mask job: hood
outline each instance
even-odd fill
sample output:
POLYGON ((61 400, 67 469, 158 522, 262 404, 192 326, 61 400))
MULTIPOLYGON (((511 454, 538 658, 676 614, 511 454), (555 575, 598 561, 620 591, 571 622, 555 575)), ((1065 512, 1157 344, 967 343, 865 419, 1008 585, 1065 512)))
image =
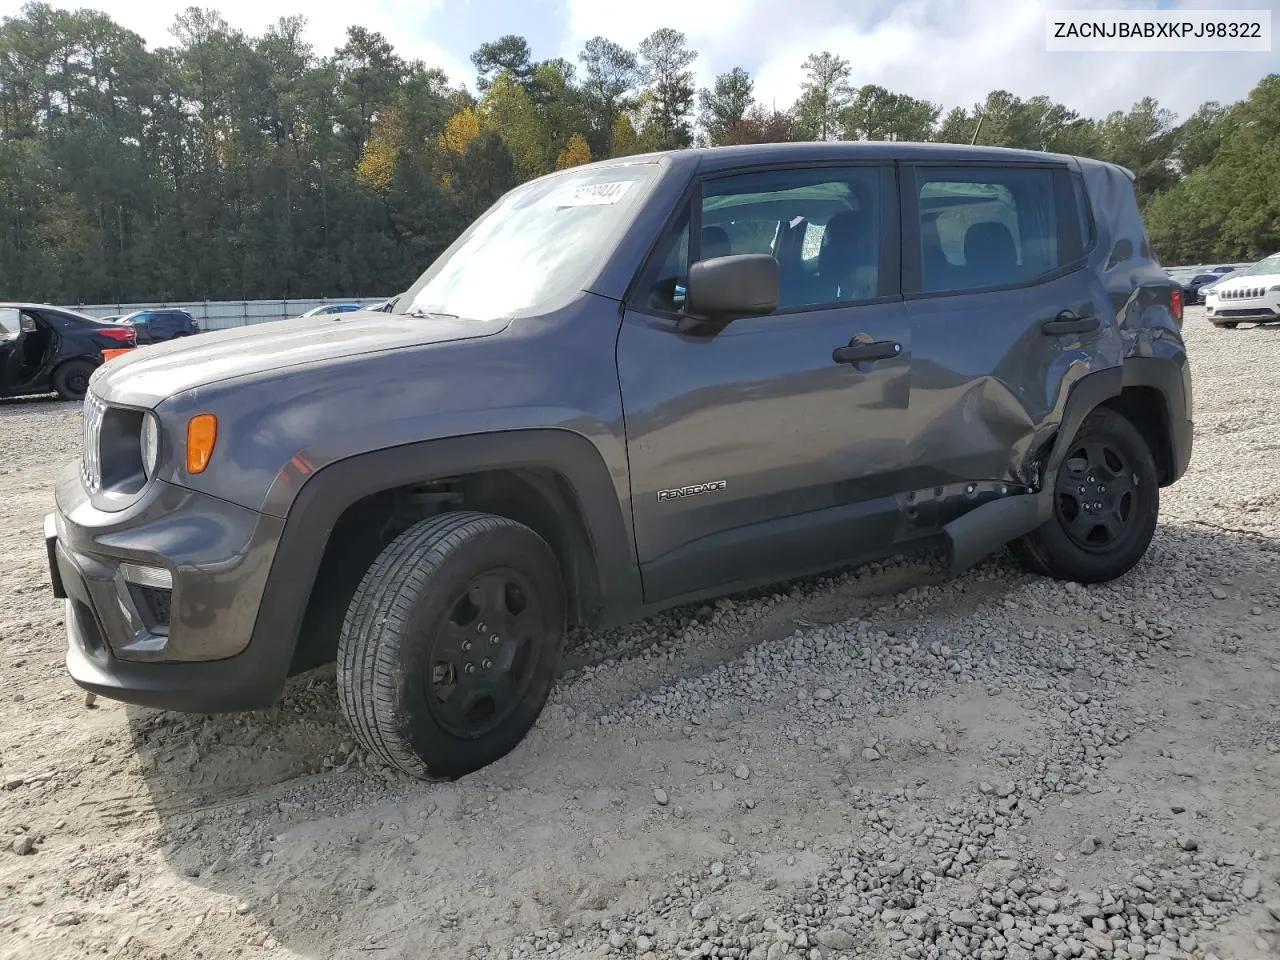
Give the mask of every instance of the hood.
POLYGON ((212 332, 137 348, 99 368, 90 381, 91 390, 105 401, 151 407, 176 394, 245 375, 357 358, 364 355, 490 336, 508 327, 510 319, 472 320, 435 316, 419 317, 364 311, 278 321, 212 332))

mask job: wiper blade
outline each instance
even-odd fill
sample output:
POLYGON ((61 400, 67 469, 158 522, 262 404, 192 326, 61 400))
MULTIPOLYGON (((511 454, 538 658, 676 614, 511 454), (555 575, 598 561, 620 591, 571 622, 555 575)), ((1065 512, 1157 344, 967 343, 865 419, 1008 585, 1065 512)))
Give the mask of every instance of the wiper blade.
POLYGON ((450 313, 438 311, 418 310, 411 310, 406 312, 409 316, 426 318, 435 317, 457 319, 458 315, 450 313))

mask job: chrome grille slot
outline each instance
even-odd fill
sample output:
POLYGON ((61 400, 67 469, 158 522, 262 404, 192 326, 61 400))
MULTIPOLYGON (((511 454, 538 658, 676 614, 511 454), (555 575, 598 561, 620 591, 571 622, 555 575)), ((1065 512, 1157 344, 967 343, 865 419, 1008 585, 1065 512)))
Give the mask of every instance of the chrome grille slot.
POLYGON ((1257 288, 1240 288, 1222 291, 1221 298, 1234 300, 1243 299, 1253 299, 1265 296, 1266 288, 1259 287, 1257 288))
POLYGON ((83 443, 81 463, 82 477, 87 490, 92 493, 98 492, 102 485, 101 438, 101 429, 107 406, 91 392, 86 392, 83 410, 83 443))

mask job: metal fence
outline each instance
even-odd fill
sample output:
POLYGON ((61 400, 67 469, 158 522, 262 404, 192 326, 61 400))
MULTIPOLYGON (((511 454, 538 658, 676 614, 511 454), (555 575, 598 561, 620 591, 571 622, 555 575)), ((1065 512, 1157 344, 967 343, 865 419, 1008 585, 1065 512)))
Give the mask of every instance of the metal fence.
POLYGON ((1165 269, 1180 273, 1204 273, 1213 272, 1218 267, 1230 267, 1234 270, 1239 270, 1252 265, 1253 261, 1246 263, 1232 263, 1228 261, 1218 261, 1207 264, 1187 265, 1170 266, 1165 264, 1165 269))
POLYGON ((387 298, 321 298, 314 299, 131 303, 80 305, 68 306, 78 312, 96 317, 122 316, 138 310, 161 308, 173 308, 185 310, 193 316, 204 330, 217 330, 275 321, 298 316, 315 307, 331 303, 359 303, 368 307, 387 298))

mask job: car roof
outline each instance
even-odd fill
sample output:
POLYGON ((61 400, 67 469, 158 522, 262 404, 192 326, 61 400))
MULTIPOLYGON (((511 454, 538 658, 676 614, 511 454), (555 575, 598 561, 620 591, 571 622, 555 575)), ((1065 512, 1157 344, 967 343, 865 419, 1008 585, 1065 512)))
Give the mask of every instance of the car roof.
POLYGON ((853 160, 915 160, 932 162, 961 161, 987 161, 1005 163, 1036 163, 1074 161, 1116 167, 1132 179, 1133 173, 1122 166, 1070 155, 1014 148, 923 142, 891 141, 811 141, 694 148, 617 157, 571 168, 564 172, 676 159, 683 156, 696 156, 700 167, 712 169, 775 163, 853 160))
POLYGON ((68 308, 61 307, 46 303, 36 302, 10 301, 0 302, 0 308, 9 309, 28 309, 51 310, 62 312, 67 312, 68 308))
POLYGON ((9 302, 0 302, 0 309, 29 310, 50 311, 76 319, 86 319, 96 321, 100 319, 77 311, 71 308, 63 307, 45 303, 35 302, 7 301, 9 302))

